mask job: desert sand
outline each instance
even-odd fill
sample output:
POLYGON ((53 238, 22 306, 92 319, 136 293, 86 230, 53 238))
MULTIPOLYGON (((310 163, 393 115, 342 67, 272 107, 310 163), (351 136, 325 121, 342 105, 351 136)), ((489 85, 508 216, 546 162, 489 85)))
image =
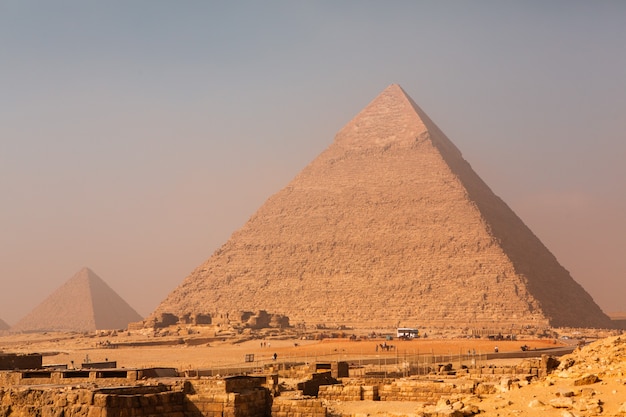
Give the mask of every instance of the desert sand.
POLYGON ((444 339, 386 340, 382 338, 355 341, 344 338, 317 340, 303 340, 299 338, 246 340, 226 338, 212 338, 208 341, 200 337, 194 338, 164 337, 156 338, 135 334, 121 333, 114 336, 73 335, 62 333, 33 334, 8 335, 0 338, 0 351, 22 353, 44 353, 44 365, 74 363, 76 367, 87 360, 93 362, 116 361, 118 366, 128 368, 155 367, 172 367, 180 370, 216 368, 224 366, 235 366, 244 364, 246 355, 253 354, 257 363, 261 364, 273 361, 272 354, 277 353, 277 361, 330 361, 341 360, 357 362, 361 359, 407 357, 441 355, 475 355, 479 357, 494 352, 496 345, 501 353, 520 351, 521 345, 527 345, 531 349, 542 349, 563 346, 564 342, 551 339, 497 341, 482 339, 444 339), (376 349, 384 342, 395 347, 390 350, 376 349), (163 343, 150 347, 149 343, 163 343), (178 344, 184 340, 188 342, 178 344))

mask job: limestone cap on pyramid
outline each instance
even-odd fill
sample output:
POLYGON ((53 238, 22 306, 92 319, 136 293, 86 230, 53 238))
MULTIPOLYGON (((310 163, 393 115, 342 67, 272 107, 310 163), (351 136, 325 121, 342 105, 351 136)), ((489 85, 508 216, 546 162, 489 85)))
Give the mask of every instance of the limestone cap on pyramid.
POLYGON ((228 241, 181 283, 158 307, 152 317, 168 312, 176 315, 265 310, 272 313, 287 315, 292 323, 344 324, 358 327, 432 325, 485 327, 490 326, 543 326, 610 327, 610 321, 584 289, 569 274, 522 220, 488 187, 463 158, 460 151, 398 85, 390 85, 337 133, 335 141, 306 167, 289 184, 266 201, 241 229, 234 232, 228 241))
POLYGON ((10 330, 14 332, 71 331, 89 331, 115 329, 125 329, 129 323, 142 320, 141 316, 97 275, 91 269, 84 267, 55 291, 15 325, 10 330))

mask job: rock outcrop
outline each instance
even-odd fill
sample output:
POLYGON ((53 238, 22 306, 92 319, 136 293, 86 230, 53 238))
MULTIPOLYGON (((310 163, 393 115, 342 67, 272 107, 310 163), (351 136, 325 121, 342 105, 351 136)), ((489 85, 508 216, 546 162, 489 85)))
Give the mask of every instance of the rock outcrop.
POLYGON ((623 381, 626 370, 626 341, 623 335, 603 339, 581 348, 576 349, 573 353, 560 358, 560 364, 551 374, 539 379, 533 379, 530 384, 504 391, 495 396, 480 398, 475 397, 473 401, 480 409, 482 414, 488 415, 547 416, 567 416, 624 415, 625 410, 626 386, 623 381))
POLYGON ((99 277, 94 272, 87 268, 83 268, 15 325, 10 330, 16 332, 69 331, 89 331, 113 329, 125 329, 129 323, 138 321, 142 319, 138 313, 99 277))
POLYGON ((175 314, 265 310, 287 315, 293 323, 364 326, 430 325, 479 326, 539 326, 610 327, 610 321, 588 294, 514 212, 494 194, 465 161, 458 149, 397 84, 387 88, 337 134, 334 142, 283 189, 268 199, 249 221, 163 301, 153 315, 169 312, 175 314))

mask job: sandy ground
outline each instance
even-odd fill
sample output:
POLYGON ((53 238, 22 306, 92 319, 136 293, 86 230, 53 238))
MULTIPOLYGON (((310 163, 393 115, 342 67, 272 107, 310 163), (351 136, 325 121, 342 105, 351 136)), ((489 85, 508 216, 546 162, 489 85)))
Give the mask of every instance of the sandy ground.
POLYGON ((276 353, 279 362, 288 361, 320 361, 341 360, 357 362, 361 359, 379 359, 383 364, 386 358, 410 358, 443 355, 459 355, 480 358, 487 353, 492 353, 497 345, 500 352, 518 352, 523 343, 533 349, 556 347, 555 340, 494 341, 479 339, 418 339, 406 341, 400 340, 387 341, 380 339, 352 341, 348 339, 327 339, 320 341, 293 339, 280 340, 258 339, 235 343, 230 339, 213 340, 195 345, 182 344, 167 346, 123 346, 133 343, 164 342, 177 338, 164 339, 149 338, 136 335, 125 335, 96 337, 61 334, 32 334, 27 335, 11 335, 0 337, 0 350, 7 352, 32 353, 44 353, 44 365, 59 364, 78 365, 85 362, 117 361, 118 367, 132 368, 141 367, 173 367, 181 370, 192 369, 203 369, 225 366, 235 366, 245 363, 246 355, 254 355, 254 361, 260 364, 273 361, 272 356, 276 353), (380 348, 383 343, 394 345, 393 349, 387 351, 380 348), (118 348, 107 348, 102 345, 110 345, 118 348))

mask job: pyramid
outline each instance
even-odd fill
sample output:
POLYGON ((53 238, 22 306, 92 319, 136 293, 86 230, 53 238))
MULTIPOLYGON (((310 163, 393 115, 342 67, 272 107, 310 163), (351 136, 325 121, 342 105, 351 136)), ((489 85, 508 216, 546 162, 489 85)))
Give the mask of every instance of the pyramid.
POLYGON ((83 268, 54 292, 30 313, 10 329, 15 332, 66 331, 90 331, 110 329, 125 329, 130 322, 141 321, 141 316, 98 276, 88 268, 83 268))
POLYGON ((6 322, 1 319, 0 320, 0 331, 7 330, 11 327, 6 323, 6 322))
POLYGON ((475 173, 456 147, 398 85, 390 85, 338 133, 333 143, 300 172, 286 187, 268 199, 240 230, 235 231, 228 241, 181 283, 158 307, 152 317, 165 313, 174 314, 264 310, 289 316, 291 323, 362 326, 487 326, 543 326, 610 327, 610 321, 593 300, 522 221, 475 173))

